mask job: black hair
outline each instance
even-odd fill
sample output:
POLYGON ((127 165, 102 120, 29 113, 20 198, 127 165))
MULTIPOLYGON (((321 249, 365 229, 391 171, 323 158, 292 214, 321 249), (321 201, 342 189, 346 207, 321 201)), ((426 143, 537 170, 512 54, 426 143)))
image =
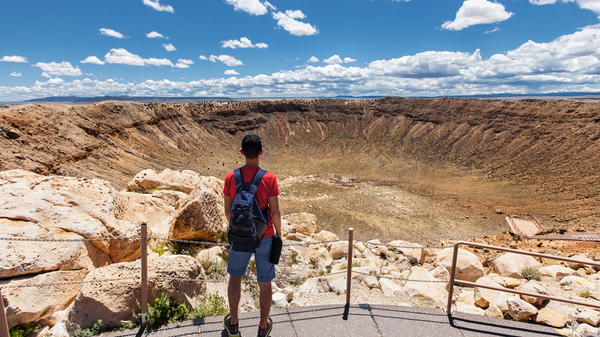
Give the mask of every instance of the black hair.
POLYGON ((245 136, 242 142, 242 151, 248 159, 253 159, 257 158, 260 153, 262 149, 262 143, 261 138, 257 135, 252 133, 245 136))

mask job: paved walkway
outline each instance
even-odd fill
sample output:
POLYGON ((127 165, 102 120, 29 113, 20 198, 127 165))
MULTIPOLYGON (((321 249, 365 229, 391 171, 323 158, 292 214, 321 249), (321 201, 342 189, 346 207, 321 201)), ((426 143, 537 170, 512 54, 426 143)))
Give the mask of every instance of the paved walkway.
MULTIPOLYGON (((350 336, 375 337, 432 336, 456 337, 499 336, 563 336, 557 330, 546 326, 491 318, 461 313, 456 313, 450 319, 442 309, 436 309, 399 306, 362 304, 350 306, 348 320, 343 320, 344 305, 315 306, 273 309, 270 316, 275 322, 271 337, 346 337, 350 336)), ((222 317, 209 317, 211 318, 198 319, 167 325, 155 330, 148 331, 143 329, 107 334, 103 337, 124 336, 150 336, 154 337, 179 336, 228 337, 222 326, 222 317)), ((254 337, 257 333, 259 312, 248 312, 240 315, 241 336, 246 337, 254 337)))

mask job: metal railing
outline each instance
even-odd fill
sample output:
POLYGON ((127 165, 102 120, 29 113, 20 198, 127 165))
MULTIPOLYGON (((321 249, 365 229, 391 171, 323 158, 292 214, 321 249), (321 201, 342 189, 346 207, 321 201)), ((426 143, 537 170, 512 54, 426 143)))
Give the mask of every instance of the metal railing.
POLYGON ((450 273, 449 289, 447 308, 447 314, 451 316, 451 310, 454 285, 459 285, 483 288, 513 293, 526 296, 535 297, 564 302, 579 305, 583 305, 596 308, 600 308, 600 304, 596 304, 559 297, 536 293, 529 292, 507 288, 498 287, 461 280, 455 280, 456 267, 458 256, 458 250, 461 245, 485 249, 489 249, 524 255, 557 260, 600 267, 600 263, 595 262, 578 260, 562 257, 513 249, 488 245, 462 241, 458 241, 454 246, 452 265, 450 273))

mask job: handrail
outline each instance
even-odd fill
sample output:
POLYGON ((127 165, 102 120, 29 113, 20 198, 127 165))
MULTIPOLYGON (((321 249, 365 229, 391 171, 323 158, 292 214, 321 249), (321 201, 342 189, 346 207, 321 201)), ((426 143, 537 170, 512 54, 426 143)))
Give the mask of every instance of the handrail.
POLYGON ((492 286, 459 280, 455 280, 455 274, 458 255, 458 249, 460 245, 462 245, 479 248, 490 249, 531 256, 558 260, 568 262, 590 265, 600 267, 600 263, 596 262, 578 260, 557 256, 507 248, 469 242, 464 241, 460 241, 455 243, 454 247, 452 265, 450 274, 448 302, 447 305, 447 313, 450 317, 453 295, 453 289, 455 284, 459 285, 470 286, 514 293, 527 296, 543 298, 558 301, 574 304, 589 306, 596 308, 600 308, 600 304, 594 304, 589 302, 585 302, 541 294, 492 286))

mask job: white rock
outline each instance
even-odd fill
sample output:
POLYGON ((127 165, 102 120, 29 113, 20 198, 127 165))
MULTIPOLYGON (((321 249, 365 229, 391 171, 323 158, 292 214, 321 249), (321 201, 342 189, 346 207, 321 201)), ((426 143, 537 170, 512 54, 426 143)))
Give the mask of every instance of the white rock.
POLYGON ((482 309, 474 306, 471 306, 461 302, 456 302, 456 311, 475 315, 484 316, 486 312, 482 309))
POLYGON ((277 307, 283 308, 288 306, 287 296, 284 294, 280 292, 277 292, 272 295, 272 300, 273 304, 277 307))
MULTIPOLYGON (((498 292, 499 291, 490 289, 478 287, 474 287, 474 294, 475 304, 484 309, 488 307, 490 302, 494 299, 498 292)), ((487 277, 480 277, 475 283, 488 286, 501 287, 498 283, 495 282, 491 279, 487 277)))
POLYGON ((566 276, 573 275, 575 274, 575 270, 572 269, 561 265, 552 265, 550 266, 546 266, 539 268, 540 273, 544 276, 549 276, 557 278, 558 277, 562 277, 566 276))
POLYGON ((401 286, 392 280, 385 278, 381 278, 379 281, 381 290, 385 295, 387 297, 391 297, 403 291, 402 286, 401 286))
POLYGON ((577 332, 581 335, 590 334, 597 335, 599 330, 600 329, 595 328, 588 324, 584 323, 580 324, 575 330, 577 332))
POLYGON ((502 276, 506 276, 520 279, 523 278, 522 271, 523 268, 528 267, 540 268, 542 266, 536 259, 531 256, 513 253, 506 253, 496 258, 491 264, 490 267, 493 272, 498 274, 502 276))
MULTIPOLYGON (((482 264, 476 255, 466 250, 458 249, 458 254, 455 277, 456 279, 474 282, 475 281, 484 275, 484 270, 482 264)), ((451 271, 453 255, 453 248, 447 248, 435 252, 434 265, 442 265, 449 271, 451 271)))
POLYGON ((556 328, 560 328, 564 327, 567 322, 568 318, 567 314, 553 310, 552 308, 543 308, 539 310, 539 311, 536 317, 536 322, 539 323, 551 326, 556 328))
MULTIPOLYGON (((517 289, 522 291, 539 294, 544 295, 550 295, 550 292, 547 286, 544 285, 538 281, 531 280, 519 286, 517 289)), ((547 299, 540 297, 521 295, 522 299, 534 305, 540 305, 547 299)))
POLYGON ((386 245, 393 246, 400 246, 398 247, 392 247, 399 251, 408 258, 414 257, 418 262, 419 264, 423 264, 426 256, 425 251, 420 244, 399 240, 394 241, 390 242, 386 245), (406 247, 417 247, 415 248, 404 248, 406 247))
POLYGON ((296 214, 284 215, 282 218, 287 221, 288 221, 291 226, 295 228, 297 232, 305 235, 309 235, 317 232, 317 219, 315 215, 307 213, 294 213, 296 214))
POLYGON ((503 319, 504 317, 504 315, 502 311, 498 306, 490 304, 488 308, 485 311, 484 315, 487 317, 495 318, 499 319, 503 319))
POLYGON ((595 327, 599 325, 600 323, 600 312, 592 310, 585 310, 583 311, 577 315, 577 321, 579 322, 588 324, 595 327))
POLYGON ((509 315, 514 319, 518 321, 527 320, 532 316, 537 314, 538 312, 537 308, 525 301, 515 297, 509 297, 507 300, 509 311, 509 315))
POLYGON ((565 276, 559 283, 559 285, 564 287, 565 286, 573 286, 590 290, 594 290, 596 288, 593 282, 587 280, 581 277, 577 276, 565 276))
MULTIPOLYGON (((402 289, 401 295, 409 297, 413 300, 417 301, 421 304, 437 305, 442 306, 447 302, 448 296, 448 292, 445 288, 446 283, 437 283, 415 282, 408 281, 402 289)), ((427 270, 421 267, 413 267, 409 276, 408 279, 420 280, 437 281, 427 270)))
POLYGON ((367 276, 366 278, 361 281, 370 288, 378 288, 380 287, 380 283, 375 276, 367 276))

